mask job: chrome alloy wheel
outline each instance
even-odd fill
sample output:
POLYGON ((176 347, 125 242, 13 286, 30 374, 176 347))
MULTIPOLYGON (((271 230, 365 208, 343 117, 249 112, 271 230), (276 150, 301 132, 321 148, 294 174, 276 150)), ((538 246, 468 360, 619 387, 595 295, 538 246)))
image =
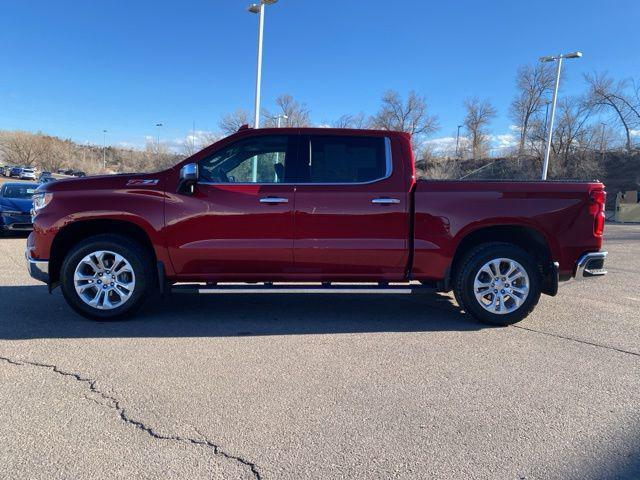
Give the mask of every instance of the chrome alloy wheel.
POLYGON ((511 313, 518 309, 525 301, 529 295, 530 283, 529 277, 523 266, 514 260, 507 258, 498 258, 489 261, 480 268, 474 280, 474 293, 477 300, 484 309, 494 314, 502 315, 511 313))
POLYGON ((84 257, 77 265, 74 274, 74 284, 76 292, 84 303, 94 308, 102 310, 111 310, 121 306, 131 297, 135 288, 135 275, 131 264, 121 255, 111 251, 100 250, 91 253, 84 257))

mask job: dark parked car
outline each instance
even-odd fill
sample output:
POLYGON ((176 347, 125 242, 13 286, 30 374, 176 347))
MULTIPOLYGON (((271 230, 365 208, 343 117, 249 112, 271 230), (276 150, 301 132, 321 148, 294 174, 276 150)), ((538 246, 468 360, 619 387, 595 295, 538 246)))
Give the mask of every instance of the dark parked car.
POLYGON ((23 168, 21 167, 12 167, 9 174, 9 177, 13 177, 20 178, 23 168))
POLYGON ((48 174, 44 174, 44 171, 43 174, 40 175, 39 179, 39 183, 42 184, 49 183, 55 181, 56 179, 51 173, 47 172, 46 173, 48 174))
POLYGON ((0 190, 0 234, 10 231, 30 231, 33 227, 30 213, 33 206, 33 202, 32 198, 38 185, 33 183, 5 183, 0 190))
POLYGON ((72 174, 72 176, 77 177, 85 177, 86 175, 86 173, 82 171, 73 171, 72 174))

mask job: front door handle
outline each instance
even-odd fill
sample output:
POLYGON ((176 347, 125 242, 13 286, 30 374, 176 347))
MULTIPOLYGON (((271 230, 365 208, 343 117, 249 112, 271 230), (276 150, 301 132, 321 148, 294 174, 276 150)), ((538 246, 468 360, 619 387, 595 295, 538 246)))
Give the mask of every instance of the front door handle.
POLYGON ((264 197, 259 199, 260 203, 267 204, 275 204, 288 203, 289 200, 287 198, 277 197, 264 197))
POLYGON ((382 197, 378 198, 371 199, 371 203, 376 204, 382 205, 399 204, 400 200, 395 198, 391 198, 382 197))

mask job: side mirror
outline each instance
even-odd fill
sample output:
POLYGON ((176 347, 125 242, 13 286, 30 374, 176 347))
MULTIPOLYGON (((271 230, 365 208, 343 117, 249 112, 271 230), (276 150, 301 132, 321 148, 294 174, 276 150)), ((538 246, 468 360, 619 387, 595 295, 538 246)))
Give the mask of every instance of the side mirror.
POLYGON ((178 186, 178 192, 188 194, 193 194, 195 184, 197 183, 198 177, 198 165, 195 163, 191 163, 183 166, 180 171, 180 180, 178 186))

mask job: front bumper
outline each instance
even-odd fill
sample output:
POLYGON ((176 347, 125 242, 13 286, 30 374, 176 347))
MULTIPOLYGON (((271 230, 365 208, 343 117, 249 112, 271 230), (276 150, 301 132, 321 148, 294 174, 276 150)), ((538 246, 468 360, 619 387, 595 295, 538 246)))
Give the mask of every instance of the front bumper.
POLYGON ((25 256, 27 263, 27 268, 30 275, 35 279, 44 283, 49 284, 49 261, 47 260, 33 259, 29 257, 28 252, 25 251, 25 256))
POLYGON ((576 273, 575 275, 576 279, 582 279, 588 277, 604 276, 607 272, 605 268, 605 260, 608 252, 604 251, 602 252, 596 252, 586 253, 581 256, 576 263, 576 273))
POLYGON ((31 217, 30 213, 13 214, 9 214, 4 211, 0 220, 0 228, 5 231, 32 231, 33 229, 32 217, 31 217))
POLYGON ((12 231, 19 232, 23 232, 32 231, 33 229, 33 224, 31 223, 23 223, 16 222, 5 225, 0 226, 1 229, 5 231, 11 232, 12 231))

